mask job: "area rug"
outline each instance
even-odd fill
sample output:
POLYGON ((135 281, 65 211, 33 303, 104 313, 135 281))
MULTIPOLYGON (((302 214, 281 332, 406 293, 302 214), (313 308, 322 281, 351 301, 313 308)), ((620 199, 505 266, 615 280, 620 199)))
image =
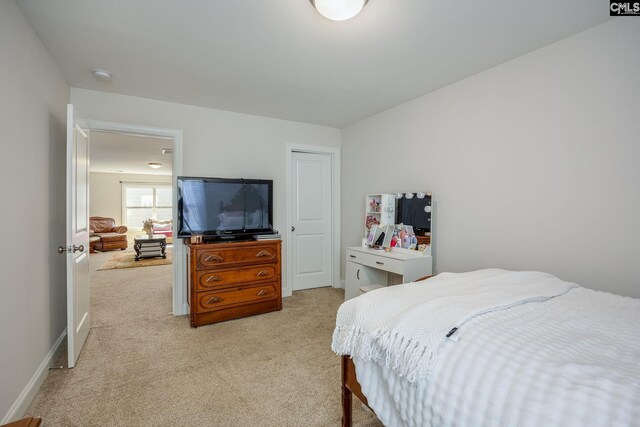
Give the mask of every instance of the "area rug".
POLYGON ((135 261, 135 253, 130 251, 116 253, 107 261, 98 268, 98 270, 106 270, 154 266, 172 264, 172 250, 168 247, 166 251, 167 258, 165 259, 159 257, 155 258, 145 258, 135 261))

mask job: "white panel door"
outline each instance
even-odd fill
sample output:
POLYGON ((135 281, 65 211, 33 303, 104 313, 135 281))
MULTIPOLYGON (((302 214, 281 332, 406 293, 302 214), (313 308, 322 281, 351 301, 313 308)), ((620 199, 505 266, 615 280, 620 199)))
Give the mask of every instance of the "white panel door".
POLYGON ((81 128, 82 123, 75 114, 73 105, 69 104, 67 112, 67 240, 66 250, 67 262, 67 329, 68 351, 68 367, 73 369, 79 356, 90 330, 90 314, 89 310, 90 298, 89 256, 89 140, 87 132, 81 128))
POLYGON ((332 208, 331 204, 332 180, 331 155, 294 152, 292 156, 291 186, 292 192, 292 230, 291 237, 292 252, 293 278, 293 290, 300 290, 331 285, 332 259, 332 208))

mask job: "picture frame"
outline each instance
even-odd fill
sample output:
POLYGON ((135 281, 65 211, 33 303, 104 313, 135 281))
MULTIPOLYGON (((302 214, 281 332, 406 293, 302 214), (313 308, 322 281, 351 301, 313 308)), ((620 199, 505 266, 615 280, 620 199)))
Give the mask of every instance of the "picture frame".
POLYGON ((393 225, 387 225, 384 230, 385 236, 383 242, 381 246, 386 249, 390 248, 393 237, 394 230, 395 226, 393 225))
POLYGON ((378 234, 377 235, 378 230, 378 226, 379 225, 375 224, 370 227, 368 237, 367 235, 366 245, 370 247, 374 244, 377 238, 378 234))

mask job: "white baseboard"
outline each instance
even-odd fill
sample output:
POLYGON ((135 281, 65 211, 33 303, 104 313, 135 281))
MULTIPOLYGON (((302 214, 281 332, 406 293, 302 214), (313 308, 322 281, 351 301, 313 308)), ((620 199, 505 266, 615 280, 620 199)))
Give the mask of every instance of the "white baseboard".
POLYGON ((23 417, 48 374, 49 367, 55 354, 66 335, 67 331, 66 328, 56 341, 40 365, 23 390, 0 422, 2 424, 8 423, 19 419, 23 417))

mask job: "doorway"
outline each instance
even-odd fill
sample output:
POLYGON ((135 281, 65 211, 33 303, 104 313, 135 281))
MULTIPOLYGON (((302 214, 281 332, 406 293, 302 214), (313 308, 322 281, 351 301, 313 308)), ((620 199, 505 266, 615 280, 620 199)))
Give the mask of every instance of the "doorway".
MULTIPOLYGON (((169 162, 171 167, 170 182, 172 194, 176 194, 177 176, 182 173, 182 130, 167 129, 120 123, 106 122, 95 120, 87 120, 87 127, 92 132, 119 133, 137 137, 158 138, 165 140, 170 144, 172 151, 169 162)), ((172 269, 172 313, 177 316, 188 314, 188 308, 186 302, 186 295, 184 245, 172 235, 173 241, 172 254, 173 258, 172 269)), ((177 216, 176 203, 170 208, 172 224, 176 224, 177 216)), ((161 204, 156 204, 155 209, 162 208, 161 204)), ((121 216, 125 215, 124 211, 121 216)))
POLYGON ((143 311, 145 316, 164 315, 172 311, 171 300, 167 298, 172 285, 173 233, 172 219, 173 201, 172 175, 173 139, 127 133, 92 130, 90 134, 89 199, 89 220, 91 232, 90 249, 90 272, 92 316, 95 327, 110 325, 124 320, 136 324, 140 311, 135 309, 144 305, 156 295, 165 295, 155 301, 153 311, 148 307, 143 311))
POLYGON ((339 215, 340 209, 339 180, 339 149, 327 147, 315 147, 290 144, 287 149, 287 253, 287 277, 284 295, 289 296, 295 291, 326 286, 340 287, 339 277, 339 215))

